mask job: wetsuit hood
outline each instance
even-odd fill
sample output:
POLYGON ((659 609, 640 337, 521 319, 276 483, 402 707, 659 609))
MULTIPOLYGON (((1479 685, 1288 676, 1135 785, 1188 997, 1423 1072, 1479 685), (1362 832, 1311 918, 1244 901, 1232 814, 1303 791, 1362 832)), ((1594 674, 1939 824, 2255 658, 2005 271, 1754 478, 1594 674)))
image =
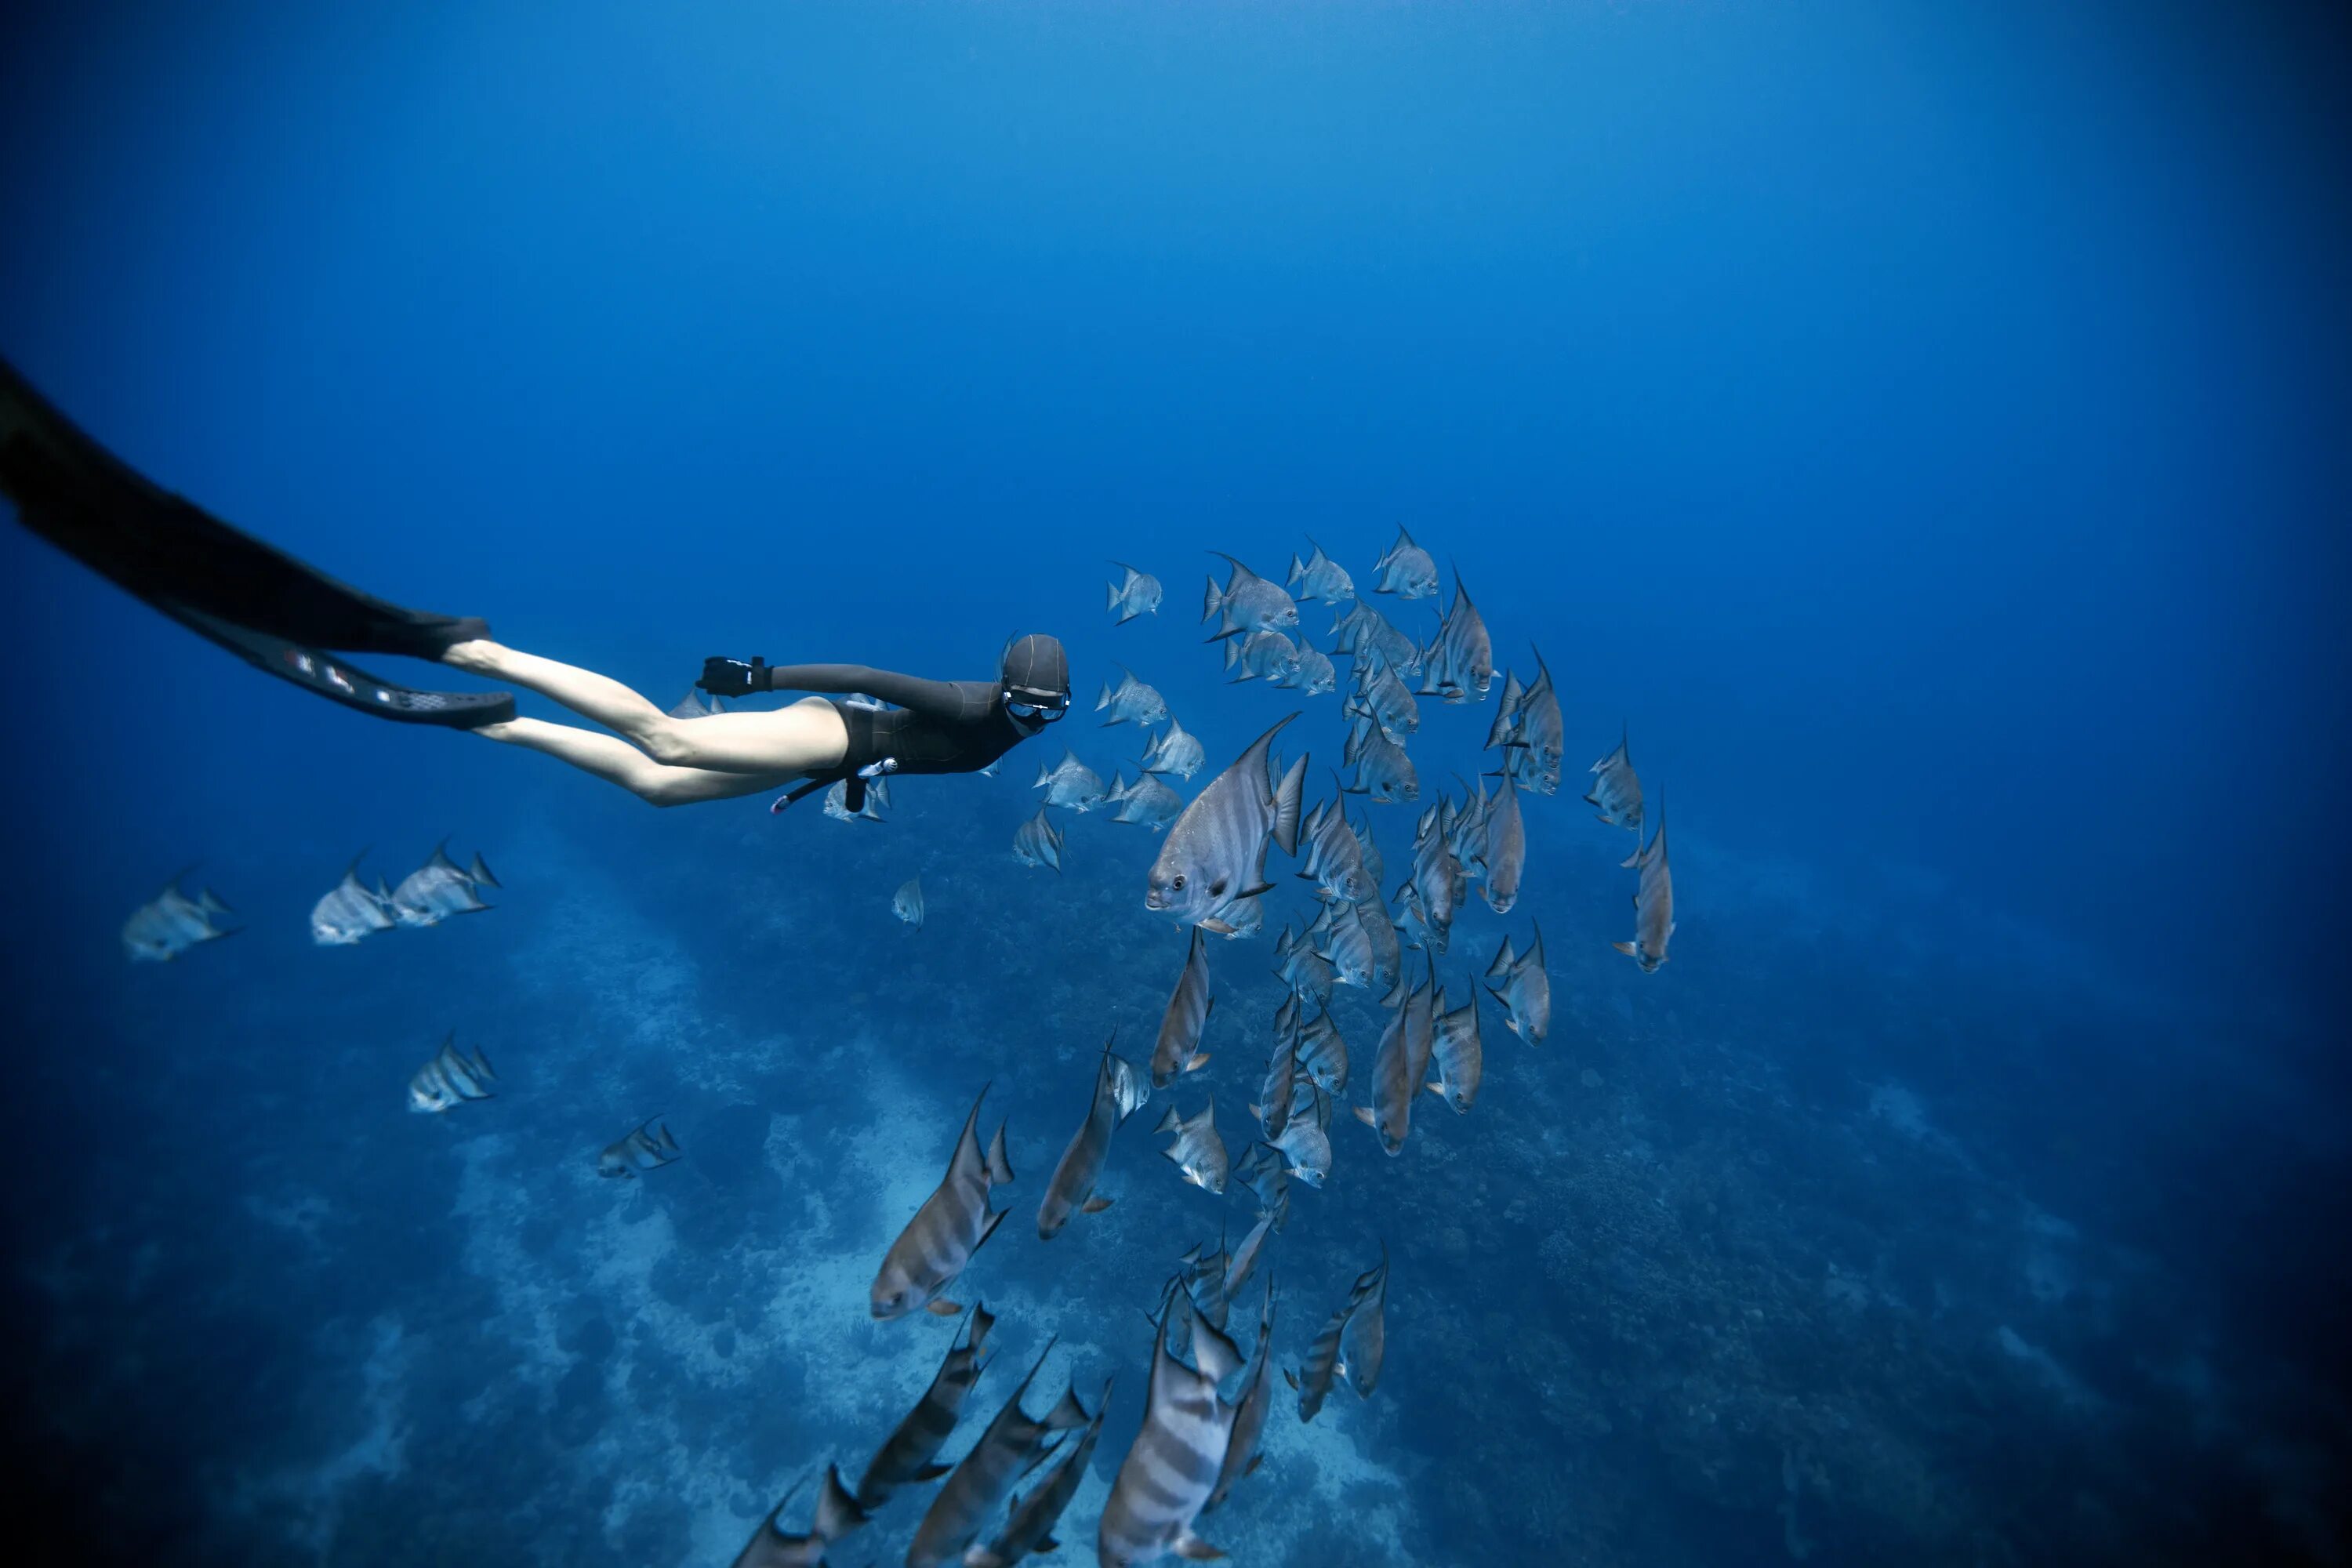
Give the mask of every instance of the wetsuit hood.
POLYGON ((1070 689, 1066 655, 1059 639, 1045 634, 1026 634, 1014 637, 1006 646, 1002 661, 1002 680, 1012 700, 1056 706, 1066 705, 1070 689))

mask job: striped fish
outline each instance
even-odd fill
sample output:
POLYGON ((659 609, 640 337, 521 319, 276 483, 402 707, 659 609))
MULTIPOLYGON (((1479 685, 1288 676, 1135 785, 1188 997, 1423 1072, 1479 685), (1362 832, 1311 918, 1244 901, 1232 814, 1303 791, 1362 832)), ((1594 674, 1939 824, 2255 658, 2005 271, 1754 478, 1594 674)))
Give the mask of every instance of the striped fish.
POLYGON ((1425 661, 1423 691, 1440 695, 1450 704, 1485 700, 1493 673, 1491 639, 1482 616, 1468 595, 1457 568, 1454 597, 1425 661))
POLYGON ((1538 651, 1536 656, 1539 674, 1537 679, 1520 697, 1513 736, 1506 743, 1507 767, 1522 788, 1549 797, 1558 792, 1564 749, 1564 726, 1553 680, 1538 651))
POLYGON ((1284 1373, 1290 1386, 1300 1394, 1301 1421, 1312 1422, 1339 1376, 1345 1374, 1360 1396, 1368 1395, 1378 1378, 1384 1350, 1384 1322, 1379 1321, 1384 1301, 1388 1264, 1383 1243, 1381 1263, 1371 1271, 1358 1277, 1348 1299, 1318 1331, 1300 1369, 1284 1373), (1352 1328, 1359 1311, 1369 1302, 1374 1302, 1374 1321, 1363 1329, 1352 1328), (1369 1377, 1349 1361, 1369 1354, 1370 1361, 1369 1377))
POLYGON ((1361 864, 1365 873, 1370 896, 1381 886, 1384 879, 1384 862, 1377 846, 1368 816, 1361 819, 1349 818, 1349 824, 1359 842, 1361 864))
POLYGON ((1222 1227, 1219 1243, 1214 1249, 1196 1244, 1180 1258, 1185 1285, 1200 1315, 1210 1324, 1222 1331, 1227 1320, 1229 1300, 1223 1288, 1232 1258, 1222 1227))
POLYGON ((960 1311, 960 1306, 940 1297, 1010 1211, 991 1211, 989 1196, 993 1186, 1014 1180, 1004 1149, 1005 1128, 1001 1123, 984 1156, 976 1136, 977 1113, 987 1091, 985 1086, 967 1116, 944 1177, 888 1249, 870 1289, 871 1316, 887 1321, 923 1309, 942 1317, 960 1311))
POLYGON ((1525 691, 1516 674, 1507 669, 1504 689, 1499 698, 1497 712, 1491 725, 1483 749, 1494 749, 1507 745, 1517 732, 1519 716, 1519 709, 1525 691))
POLYGON ((1396 985, 1402 973, 1402 952, 1397 926, 1391 917, 1388 907, 1376 891, 1356 904, 1355 908, 1370 952, 1370 986, 1385 993, 1396 985))
POLYGON ((1286 587, 1296 590, 1300 600, 1342 605, 1352 603, 1356 595, 1350 575, 1309 538, 1313 554, 1303 563, 1294 552, 1286 587))
POLYGON ((1222 1289, 1223 1299, 1228 1302, 1235 1299, 1255 1268, 1268 1236, 1274 1228, 1272 1214, 1262 1214, 1239 1246, 1226 1256, 1222 1289))
POLYGON ((1109 716, 1100 721, 1106 727, 1131 721, 1142 726, 1155 725, 1170 717, 1168 708, 1160 692, 1120 665, 1122 679, 1116 687, 1103 685, 1095 710, 1108 710, 1109 716))
POLYGON ((1275 1290, 1270 1276, 1265 1289, 1260 1330, 1237 1396, 1234 1416, 1219 1477, 1202 1511, 1213 1511, 1223 1504, 1235 1484, 1256 1470, 1263 1458, 1257 1447, 1271 1407, 1274 1384, 1267 1376, 1275 1318, 1275 1290))
POLYGON ((933 1480, 947 1473, 948 1467, 934 1462, 939 1450, 952 1432, 966 1397, 984 1370, 984 1340, 997 1320, 982 1307, 975 1304, 945 1356, 930 1384, 870 1460, 856 1489, 856 1502, 867 1511, 877 1508, 899 1488, 933 1480))
POLYGON ((1496 914, 1507 914, 1516 904, 1524 870, 1527 849, 1525 826, 1516 784, 1506 773, 1502 786, 1489 805, 1485 825, 1485 841, 1480 858, 1484 865, 1485 898, 1496 914))
POLYGON ((1013 853, 1016 859, 1030 867, 1049 867, 1058 873, 1062 870, 1063 835, 1047 816, 1046 807, 1041 806, 1035 816, 1024 822, 1016 831, 1013 845, 1013 853))
POLYGON ((1675 930, 1674 898, 1668 856, 1665 815, 1662 805, 1656 833, 1628 864, 1639 867, 1639 885, 1634 899, 1636 933, 1633 941, 1612 943, 1616 951, 1634 958, 1644 973, 1654 973, 1667 961, 1666 946, 1675 930))
MULTIPOLYGON (((1362 905, 1353 903, 1328 903, 1307 932, 1309 940, 1320 939, 1320 952, 1331 969, 1335 984, 1362 987, 1371 984, 1376 961, 1375 941, 1361 911, 1362 905)), ((1384 911, 1379 918, 1385 921, 1384 911)))
POLYGON ((1643 827, 1643 798, 1638 776, 1629 758, 1629 731, 1622 731, 1620 745, 1593 764, 1590 771, 1596 776, 1592 789, 1581 798, 1595 808, 1598 819, 1607 825, 1628 828, 1637 833, 1637 845, 1643 827))
POLYGON ((1375 570, 1379 574, 1373 592, 1396 595, 1406 599, 1433 596, 1438 590, 1438 573, 1433 557, 1412 541, 1408 531, 1401 525, 1398 539, 1375 563, 1375 570))
POLYGON ((678 1143, 665 1123, 656 1129, 654 1124, 656 1119, 649 1119, 628 1134, 600 1151, 598 1171, 599 1177, 635 1179, 642 1173, 658 1169, 683 1157, 678 1143))
POLYGON ((1115 624, 1122 624, 1144 614, 1155 614, 1162 599, 1163 588, 1160 578, 1114 560, 1110 563, 1119 568, 1123 574, 1120 583, 1107 584, 1107 610, 1115 616, 1115 624))
POLYGON ((1534 926, 1531 945, 1523 952, 1516 952, 1507 934, 1486 973, 1489 992, 1503 1005, 1507 1013, 1506 1026, 1530 1045, 1539 1045, 1548 1035, 1551 1010, 1550 988, 1545 966, 1539 926, 1534 926))
POLYGON ((1164 1089, 1181 1073, 1198 1071, 1212 1058, 1198 1049, 1208 1016, 1213 1005, 1202 930, 1196 925, 1190 935, 1187 959, 1168 1004, 1156 1039, 1150 1067, 1151 1087, 1164 1089))
POLYGON ((1339 1371, 1360 1398, 1368 1398, 1376 1387, 1384 1361, 1385 1341, 1384 1307, 1390 1264, 1383 1242, 1380 1262, 1373 1270, 1359 1278, 1352 1291, 1340 1340, 1339 1371))
POLYGON ((1279 1150, 1262 1142, 1253 1146, 1241 1163, 1240 1172, 1243 1180, 1259 1201, 1258 1216, 1271 1217, 1277 1231, 1286 1223, 1289 1204, 1288 1194, 1289 1174, 1287 1163, 1279 1150))
POLYGON ((1169 831, 1147 879, 1146 908, 1225 935, 1235 930, 1232 906, 1268 890, 1263 867, 1268 842, 1277 845, 1286 855, 1295 853, 1300 817, 1300 791, 1307 759, 1303 755, 1276 781, 1270 779, 1268 763, 1274 738, 1299 714, 1295 710, 1263 733, 1190 803, 1169 831))
POLYGON ((339 883, 315 903, 310 921, 314 942, 320 945, 352 945, 373 933, 393 929, 397 923, 387 899, 368 889, 356 876, 357 867, 364 858, 364 851, 347 868, 339 883))
POLYGON ((1301 1095, 1313 1097, 1314 1114, 1303 1114, 1297 1100, 1277 1147, 1286 1162, 1286 1173, 1318 1190, 1327 1179, 1333 1158, 1328 1133, 1328 1101, 1310 1080, 1298 1086, 1301 1095))
POLYGON ((1343 1093, 1349 1082, 1349 1058, 1344 1040, 1328 1011, 1323 1011, 1300 1027, 1297 1049, 1298 1061, 1319 1088, 1332 1095, 1343 1093))
POLYGON ((1345 817, 1338 798, 1319 804, 1303 823, 1307 847, 1299 877, 1318 883, 1318 897, 1352 901, 1374 885, 1365 874, 1361 846, 1345 817))
POLYGON ((1433 1055, 1440 1076, 1425 1086, 1430 1092, 1439 1095, 1457 1114, 1468 1111, 1476 1098, 1483 1074, 1483 1050, 1479 1001, 1475 988, 1464 1006, 1441 1013, 1434 1021, 1433 1055))
POLYGON ((1041 1239, 1050 1240, 1065 1227, 1074 1212, 1097 1214, 1112 1205, 1113 1199, 1094 1195, 1093 1189, 1107 1158, 1112 1133, 1147 1093, 1133 1068, 1111 1053, 1117 1031, 1106 1039, 1097 1066, 1087 1116, 1068 1143, 1049 1179, 1038 1210, 1037 1227, 1041 1239))
POLYGON ((1277 944, 1278 973, 1295 998, 1315 1001, 1318 1006, 1327 1005, 1338 975, 1334 964, 1308 942, 1289 938, 1286 925, 1284 941, 1277 944))
POLYGON ((1391 1015, 1379 1046, 1373 1068, 1372 1105, 1355 1108, 1357 1118, 1375 1130, 1384 1152, 1392 1156, 1400 1152, 1409 1132, 1411 1107, 1433 1046, 1433 1023, 1430 985, 1415 985, 1391 1015))
POLYGON ((1171 717, 1168 730, 1153 735, 1148 742, 1140 765, 1145 771, 1157 774, 1172 773, 1189 782, 1206 759, 1202 743, 1171 717))
POLYGON ((827 1467, 810 1533, 798 1536, 782 1531, 779 1517, 804 1483, 796 1483, 759 1526, 733 1563, 733 1568, 824 1568, 826 1547, 866 1523, 868 1518, 843 1486, 837 1467, 827 1467))
POLYGON ((1371 720, 1388 741, 1401 745, 1420 728, 1418 705, 1411 689, 1386 662, 1377 659, 1357 659, 1355 666, 1355 690, 1344 706, 1342 711, 1371 720))
POLYGON ((895 891, 892 902, 893 912, 898 918, 919 931, 925 920, 925 901, 918 877, 909 879, 895 891))
POLYGON ((1284 1005, 1294 1014, 1292 1026, 1286 1028, 1278 1022, 1258 1100, 1250 1110, 1259 1118, 1267 1142, 1278 1142, 1288 1121, 1293 1089, 1297 1077, 1297 1035, 1295 1018, 1297 1003, 1294 996, 1284 1005))
POLYGON ((1386 737, 1370 720, 1360 715, 1354 720, 1344 759, 1356 769, 1354 784, 1342 784, 1344 793, 1367 795, 1375 802, 1390 804, 1410 803, 1418 799, 1420 791, 1417 772, 1403 748, 1386 737))
POLYGON ((1214 1194, 1223 1194, 1229 1172, 1228 1153, 1214 1125, 1214 1103, 1212 1096, 1202 1114, 1187 1121, 1171 1102, 1155 1132, 1174 1132, 1176 1142, 1162 1153, 1178 1166, 1186 1180, 1214 1194))
POLYGON ((1146 826, 1156 833, 1161 831, 1181 812, 1184 803, 1179 793, 1149 771, 1140 773, 1133 784, 1114 787, 1105 801, 1118 807, 1112 818, 1117 823, 1146 826))
POLYGON ((1052 1532, 1086 1475, 1098 1438, 1113 1381, 1107 1379, 1096 1412, 1076 1442, 1025 1498, 1016 1492, 1012 1498, 1008 1520, 1000 1533, 986 1545, 971 1547, 962 1559, 965 1568, 1013 1568, 1031 1554, 1056 1552, 1061 1544, 1052 1532))
POLYGON ((477 1100, 496 1097, 488 1085, 497 1080, 497 1073, 478 1046, 469 1057, 454 1047, 454 1030, 446 1037, 441 1050, 413 1077, 408 1093, 411 1110, 425 1113, 443 1113, 464 1100, 477 1100))
POLYGON ((1023 1398, 1055 1343, 1050 1338, 1044 1352, 974 1444, 950 1473, 919 1525, 905 1559, 908 1568, 935 1568, 958 1560, 971 1547, 1013 1485, 1050 1452, 1055 1434, 1088 1426, 1092 1419, 1069 1390, 1043 1419, 1030 1417, 1022 1408, 1023 1398))
POLYGON ((1244 1365, 1234 1342, 1200 1318, 1187 1291, 1171 1282, 1160 1318, 1155 1323, 1153 1361, 1142 1426, 1114 1479, 1098 1527, 1097 1552, 1100 1568, 1121 1568, 1156 1561, 1171 1552, 1195 1562, 1223 1555, 1192 1533, 1192 1526, 1220 1479, 1237 1409, 1219 1396, 1219 1384, 1244 1365), (1189 1343, 1193 1363, 1189 1365, 1171 1350, 1171 1331, 1189 1343))

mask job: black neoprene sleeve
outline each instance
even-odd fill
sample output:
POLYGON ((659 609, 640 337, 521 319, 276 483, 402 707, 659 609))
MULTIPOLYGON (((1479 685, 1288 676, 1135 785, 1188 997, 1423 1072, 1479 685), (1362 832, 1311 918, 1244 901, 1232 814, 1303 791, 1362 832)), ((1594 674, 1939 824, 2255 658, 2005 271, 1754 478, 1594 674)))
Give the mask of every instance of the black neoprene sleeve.
POLYGON ((768 666, 769 689, 841 694, 862 692, 914 711, 946 720, 966 718, 964 698, 954 683, 923 679, 863 666, 842 664, 806 664, 768 666))

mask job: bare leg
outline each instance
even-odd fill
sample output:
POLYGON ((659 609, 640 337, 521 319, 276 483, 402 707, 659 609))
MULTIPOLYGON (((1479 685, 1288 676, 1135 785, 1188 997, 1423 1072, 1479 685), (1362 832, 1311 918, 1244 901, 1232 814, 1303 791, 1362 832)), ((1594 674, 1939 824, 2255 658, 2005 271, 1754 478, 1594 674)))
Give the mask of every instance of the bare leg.
POLYGON ((476 727, 470 733, 555 756, 586 772, 625 787, 653 805, 666 806, 736 797, 782 787, 799 776, 793 773, 758 774, 667 765, 655 761, 623 741, 588 730, 524 718, 476 727))
MULTIPOLYGON (((632 689, 594 672, 479 639, 455 644, 443 655, 444 663, 541 694, 608 728, 658 763, 760 776, 761 788, 775 776, 803 773, 837 764, 847 750, 847 732, 837 710, 823 699, 810 698, 772 711, 725 713, 688 720, 674 720, 632 689)), ((534 748, 565 755, 555 744, 524 741, 534 748)), ((490 732, 509 726, 491 725, 475 731, 498 739, 513 739, 490 732)))

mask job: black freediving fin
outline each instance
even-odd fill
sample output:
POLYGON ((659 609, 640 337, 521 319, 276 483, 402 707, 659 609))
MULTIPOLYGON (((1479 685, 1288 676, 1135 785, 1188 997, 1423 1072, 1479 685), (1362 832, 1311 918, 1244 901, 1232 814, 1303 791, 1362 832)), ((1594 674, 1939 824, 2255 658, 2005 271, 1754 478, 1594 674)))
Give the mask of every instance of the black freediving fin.
POLYGON ((507 693, 451 693, 420 690, 376 677, 320 654, 328 648, 437 658, 453 642, 488 635, 484 621, 406 609, 350 587, 152 484, 82 432, 0 359, 0 491, 15 501, 22 523, 109 580, 264 670, 350 707, 405 721, 467 727, 513 717, 513 699, 507 693))

